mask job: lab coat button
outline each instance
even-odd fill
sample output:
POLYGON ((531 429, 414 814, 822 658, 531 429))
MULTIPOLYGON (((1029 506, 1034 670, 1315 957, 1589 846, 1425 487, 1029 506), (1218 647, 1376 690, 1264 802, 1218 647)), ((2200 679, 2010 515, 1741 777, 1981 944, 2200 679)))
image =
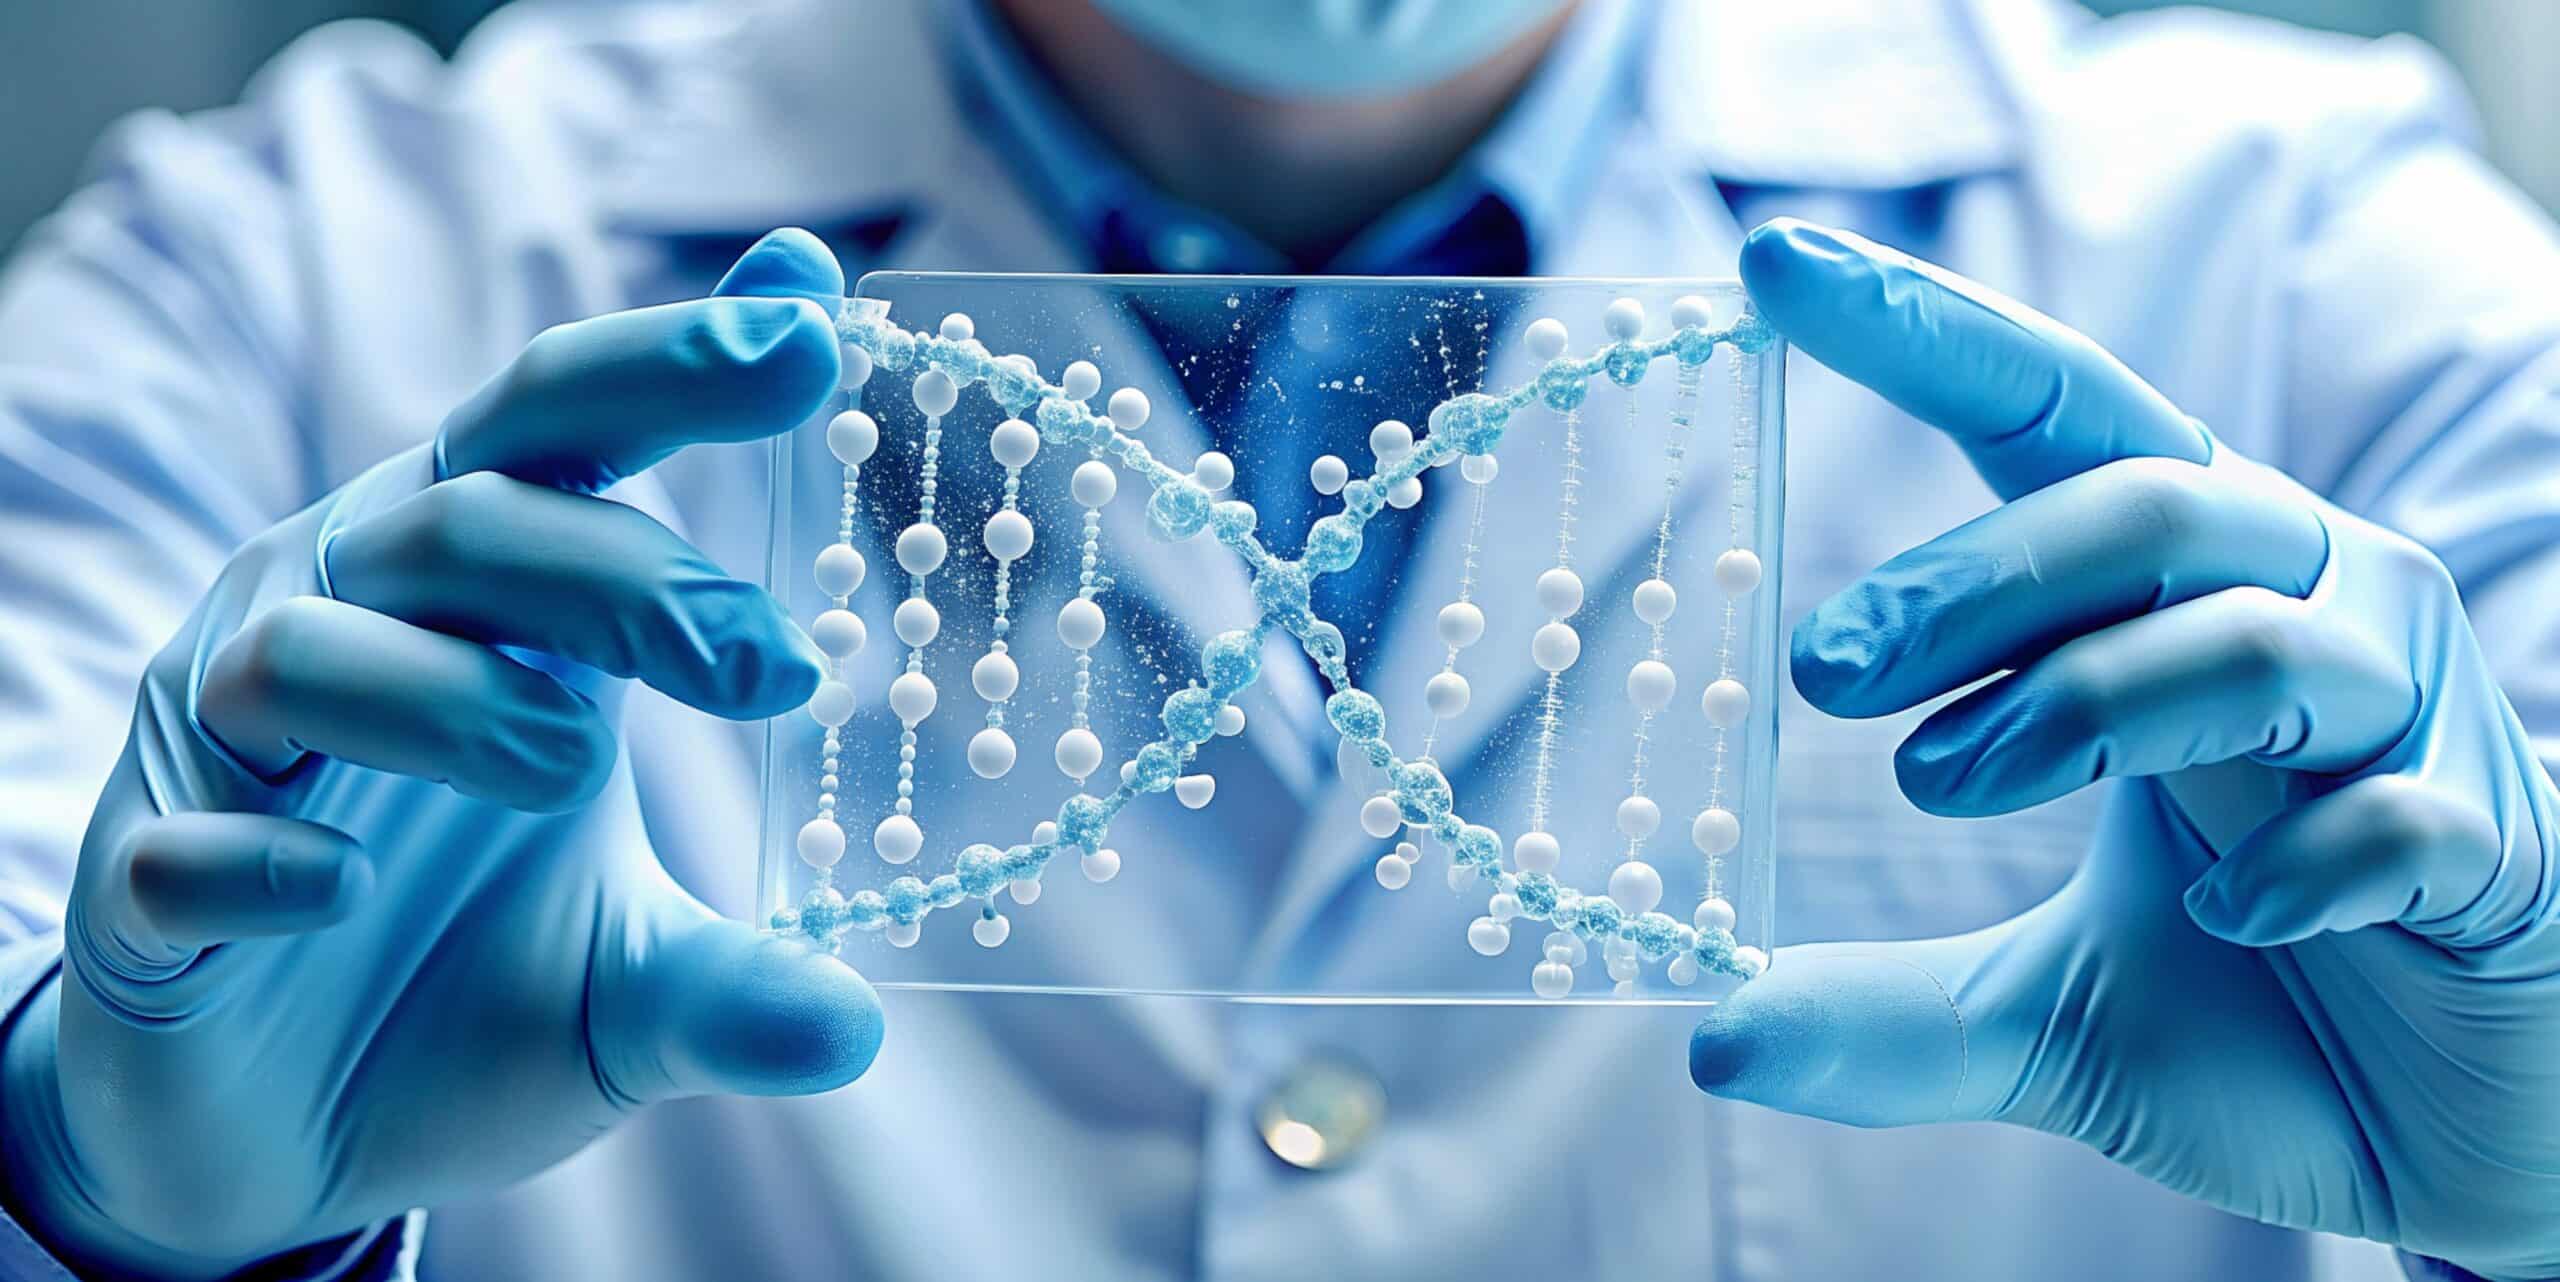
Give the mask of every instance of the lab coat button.
POLYGON ((1384 1122, 1387 1102, 1385 1089, 1375 1074, 1363 1066, 1333 1055, 1303 1060, 1265 1094, 1256 1111, 1256 1125, 1266 1146, 1279 1160, 1304 1170, 1326 1170, 1345 1164, 1368 1146, 1384 1122))

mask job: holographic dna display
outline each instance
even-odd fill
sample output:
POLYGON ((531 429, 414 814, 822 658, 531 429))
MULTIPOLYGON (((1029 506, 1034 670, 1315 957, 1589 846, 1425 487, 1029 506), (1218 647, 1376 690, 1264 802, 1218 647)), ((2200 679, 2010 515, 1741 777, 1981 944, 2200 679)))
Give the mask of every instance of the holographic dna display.
MULTIPOLYGON (((1449 923, 1476 955, 1512 961, 1537 997, 1566 998, 1596 954, 1615 996, 1759 974, 1767 942, 1740 939, 1733 865, 1746 842, 1766 861, 1766 777, 1771 768, 1780 345, 1730 284, 1673 294, 1668 282, 1397 282, 1397 307, 1469 322, 1434 338, 1446 379, 1361 400, 1365 450, 1323 454, 1289 479, 1313 519, 1271 530, 1237 474, 1266 460, 1204 448, 1178 469, 1149 444, 1151 423, 1207 411, 1156 400, 1087 358, 1043 370, 1003 308, 895 318, 885 298, 851 298, 840 316, 847 402, 824 423, 826 515, 777 518, 773 567, 830 667, 806 709, 769 740, 768 927, 833 950, 867 939, 910 950, 942 919, 962 918, 975 945, 1001 950, 1061 866, 1109 884, 1129 861, 1215 856, 1114 845, 1115 821, 1144 804, 1211 807, 1220 783, 1203 750, 1246 731, 1246 698, 1274 662, 1309 664, 1320 684, 1322 733, 1333 736, 1377 895, 1403 891, 1433 861, 1472 910, 1449 923), (1136 593, 1117 590, 1107 511, 1135 502, 1151 539, 1242 564, 1250 608, 1206 634, 1116 650, 1106 640, 1142 608, 1136 593), (1358 603, 1393 618, 1324 617, 1316 585, 1388 550, 1382 522, 1419 505, 1437 487, 1430 519, 1462 528, 1456 574, 1358 603), (1500 726, 1498 751, 1471 776, 1515 805, 1509 833, 1481 820, 1436 753, 1471 712, 1500 726), (1435 655, 1412 689, 1364 689, 1355 678, 1360 643, 1410 621, 1435 655), (933 772, 1018 799, 1055 789, 1026 833, 985 832, 985 807, 927 797, 933 772), (1640 507, 1651 528, 1595 565, 1580 533, 1601 507, 1621 526, 1640 507), (1581 346, 1541 299, 1584 296, 1599 309, 1599 339, 1581 346), (1559 785, 1568 757, 1613 760, 1611 796, 1559 785), (895 648, 866 700, 862 665, 884 608, 895 648), (1595 626, 1623 639, 1628 662, 1593 672, 1584 638, 1595 626), (1640 462, 1641 492, 1618 465, 1604 491, 1585 470, 1596 449, 1640 462), (1098 689, 1153 713, 1136 729, 1101 724, 1098 689), (1526 642, 1498 651, 1486 641, 1492 616, 1526 627, 1526 642), (1455 355, 1472 346, 1477 376, 1509 380, 1461 387, 1455 355), (949 482, 964 463, 990 474, 966 499, 949 482), (1683 900, 1666 904, 1665 861, 1682 861, 1683 900), (1482 683, 1519 694, 1500 710, 1476 706, 1482 683), (1607 818, 1569 832, 1563 812, 1596 806, 1607 818), (1504 482, 1533 471, 1546 479, 1515 500, 1504 482), (1026 568, 1037 553, 1049 569, 1038 601, 1026 568), (1026 667, 1051 693, 1026 697, 1026 667), (1488 522, 1511 534, 1492 555, 1488 522)), ((1324 299, 1321 281, 1180 285, 1237 313, 1246 288, 1324 299)), ((776 483, 819 494, 808 450, 783 445, 776 483)), ((1202 358, 1157 326, 1155 363, 1188 370, 1202 358)), ((1191 329, 1246 348, 1260 341, 1241 317, 1191 329)), ((1352 338, 1392 347, 1425 339, 1368 322, 1352 338)), ((1244 397, 1287 395, 1284 379, 1268 375, 1244 397)))

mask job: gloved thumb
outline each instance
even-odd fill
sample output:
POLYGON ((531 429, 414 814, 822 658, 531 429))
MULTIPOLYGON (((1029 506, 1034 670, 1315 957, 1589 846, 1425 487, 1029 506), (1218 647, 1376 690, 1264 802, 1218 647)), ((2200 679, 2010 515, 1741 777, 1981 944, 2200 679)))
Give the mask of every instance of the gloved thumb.
POLYGON ((884 1031, 881 1008, 872 987, 846 964, 795 939, 760 932, 687 903, 674 923, 634 933, 610 967, 600 962, 589 1020, 591 1049, 607 1091, 629 1108, 664 1098, 701 1094, 798 1095, 829 1091, 853 1081, 870 1067, 884 1031))
POLYGON ((2065 898, 2058 896, 2000 924, 1942 939, 1913 939, 1885 944, 1814 944, 1778 950, 1767 971, 1726 998, 1690 1035, 1690 1076, 1705 1093, 1854 1126, 1915 1126, 1932 1121, 2011 1121, 2012 1096, 2031 1079, 2048 1018, 2056 1007, 2055 978, 2073 971, 2077 932, 2065 898))
POLYGON ((2008 968, 1997 961, 2033 914, 1974 934, 1925 941, 1820 944, 1780 949, 1766 973, 1741 987, 1706 1016, 1693 1033, 1689 1062, 1696 1085, 1710 1094, 1849 1125, 1883 1127, 1988 1118, 2000 1107, 2008 1084, 2017 1080, 2031 1039, 2009 1035, 1997 1018, 2013 1006, 1989 992, 2008 968))
POLYGON ((2407 776, 2381 775, 2364 778, 2265 822, 2196 880, 2184 895, 2188 914, 2205 932, 2246 947, 2270 947, 2391 921, 2448 945, 2485 944, 2531 912, 2538 878, 2500 876, 2504 852, 2498 828, 2482 810, 2407 776))

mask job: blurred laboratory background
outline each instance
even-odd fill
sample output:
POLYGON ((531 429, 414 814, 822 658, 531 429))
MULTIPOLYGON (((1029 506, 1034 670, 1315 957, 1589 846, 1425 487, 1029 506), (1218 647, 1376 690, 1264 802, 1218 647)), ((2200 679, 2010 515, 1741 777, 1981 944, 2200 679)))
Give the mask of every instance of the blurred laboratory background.
MULTIPOLYGON (((402 23, 448 52, 496 0, 0 0, 0 254, 15 244, 28 224, 58 203, 76 181, 85 155, 101 128, 125 113, 150 107, 186 110, 230 101, 260 64, 302 30, 332 19, 367 16, 402 23)), ((2466 78, 2481 109, 2490 158, 2548 207, 2560 210, 2560 0, 2231 0, 2222 6, 2358 35, 2410 33, 2439 47, 2466 78)), ((2157 6, 2145 0, 2093 0, 2104 14, 2157 6)))

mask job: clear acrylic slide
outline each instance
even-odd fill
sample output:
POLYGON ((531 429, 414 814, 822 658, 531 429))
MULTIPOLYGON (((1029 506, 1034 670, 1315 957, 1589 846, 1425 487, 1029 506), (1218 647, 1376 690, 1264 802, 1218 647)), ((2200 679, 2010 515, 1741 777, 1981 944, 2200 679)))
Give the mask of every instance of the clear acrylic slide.
POLYGON ((768 724, 759 908, 771 929, 838 951, 879 984, 1288 1001, 1712 1001, 1768 964, 1783 477, 1783 348, 1732 281, 1137 277, 873 273, 844 307, 846 393, 819 421, 774 443, 769 586, 830 657, 830 675, 806 708, 768 724))

